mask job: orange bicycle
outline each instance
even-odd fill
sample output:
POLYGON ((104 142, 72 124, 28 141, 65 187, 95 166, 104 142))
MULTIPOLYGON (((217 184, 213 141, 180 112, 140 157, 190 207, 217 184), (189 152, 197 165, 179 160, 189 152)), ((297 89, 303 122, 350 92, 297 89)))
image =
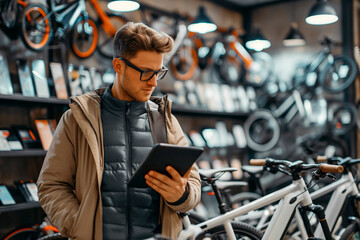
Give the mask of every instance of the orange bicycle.
POLYGON ((99 17, 97 22, 90 18, 86 10, 86 5, 85 0, 76 0, 72 2, 68 2, 61 4, 56 4, 55 0, 47 0, 48 8, 41 4, 37 3, 32 3, 27 5, 22 14, 20 20, 20 26, 21 30, 20 34, 26 46, 33 51, 42 51, 51 41, 57 44, 69 38, 71 48, 75 55, 81 58, 86 58, 91 56, 97 48, 102 55, 112 58, 112 40, 118 28, 125 24, 127 21, 124 17, 112 14, 107 14, 101 7, 97 0, 89 0, 99 17), (99 33, 98 25, 101 25, 101 32, 99 33))

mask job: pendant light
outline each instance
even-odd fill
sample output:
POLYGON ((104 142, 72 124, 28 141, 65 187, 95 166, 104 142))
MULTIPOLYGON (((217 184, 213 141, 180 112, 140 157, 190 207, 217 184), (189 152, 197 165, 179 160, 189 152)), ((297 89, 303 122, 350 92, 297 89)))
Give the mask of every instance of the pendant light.
POLYGON ((210 20, 205 11, 205 7, 204 6, 200 6, 198 15, 192 23, 188 26, 188 30, 192 32, 200 33, 202 34, 215 31, 217 28, 216 24, 210 20))
POLYGON ((312 7, 308 16, 305 20, 308 24, 315 25, 321 25, 330 24, 335 22, 338 21, 338 17, 335 10, 327 1, 328 0, 317 0, 316 4, 312 7))
POLYGON ((249 39, 245 44, 245 46, 249 49, 251 49, 257 51, 261 51, 270 47, 271 46, 271 42, 264 37, 261 32, 259 28, 256 31, 255 35, 254 35, 251 37, 249 39))
POLYGON ((138 8, 139 10, 140 5, 139 3, 135 1, 125 0, 112 0, 114 1, 110 1, 107 6, 110 10, 118 12, 127 12, 136 11, 138 8))
POLYGON ((303 36, 300 32, 298 28, 298 26, 296 22, 292 22, 291 27, 286 37, 283 41, 283 45, 287 47, 300 46, 306 45, 305 44, 306 42, 303 36))

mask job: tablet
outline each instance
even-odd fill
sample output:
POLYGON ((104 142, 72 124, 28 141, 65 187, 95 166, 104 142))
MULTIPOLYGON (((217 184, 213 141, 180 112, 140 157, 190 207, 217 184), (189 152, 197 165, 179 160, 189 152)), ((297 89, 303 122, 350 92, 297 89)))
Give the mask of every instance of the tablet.
POLYGON ((129 187, 144 188, 148 187, 145 181, 145 175, 151 170, 153 170, 171 177, 169 173, 166 171, 166 167, 170 165, 171 166, 178 171, 181 176, 183 176, 204 151, 203 148, 193 147, 189 147, 167 144, 163 143, 159 143, 154 146, 148 155, 145 160, 140 166, 135 173, 131 178, 128 184, 129 187))

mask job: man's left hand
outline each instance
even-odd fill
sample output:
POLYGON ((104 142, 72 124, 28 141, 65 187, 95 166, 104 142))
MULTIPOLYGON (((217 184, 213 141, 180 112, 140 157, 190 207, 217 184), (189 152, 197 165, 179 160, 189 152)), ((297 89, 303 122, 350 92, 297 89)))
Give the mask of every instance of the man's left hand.
POLYGON ((146 183, 153 189, 161 195, 162 195, 164 199, 168 202, 172 203, 177 201, 181 198, 185 191, 188 180, 190 174, 191 168, 187 171, 183 177, 173 168, 170 166, 166 167, 167 172, 171 175, 172 179, 163 174, 159 173, 155 171, 149 171, 149 173, 145 175, 146 183))

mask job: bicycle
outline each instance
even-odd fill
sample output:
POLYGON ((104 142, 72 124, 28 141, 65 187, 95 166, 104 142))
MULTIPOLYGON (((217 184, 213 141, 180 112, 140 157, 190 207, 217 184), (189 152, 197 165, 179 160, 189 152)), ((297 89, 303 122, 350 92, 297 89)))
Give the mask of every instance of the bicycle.
MULTIPOLYGON (((264 166, 265 168, 272 169, 279 171, 291 176, 293 180, 291 184, 273 193, 256 200, 238 208, 227 212, 222 215, 193 226, 189 226, 188 223, 184 223, 185 227, 177 239, 185 239, 198 236, 203 237, 207 234, 225 234, 230 239, 236 239, 235 234, 236 230, 233 228, 231 220, 237 217, 275 202, 280 201, 274 215, 271 219, 270 223, 264 234, 263 239, 281 239, 284 235, 295 211, 299 204, 304 211, 300 212, 301 218, 296 219, 303 221, 310 240, 314 236, 307 218, 307 211, 315 212, 318 218, 321 219, 320 223, 325 234, 327 240, 332 239, 326 220, 323 207, 313 204, 306 185, 300 174, 305 171, 314 170, 313 174, 317 177, 322 177, 329 172, 343 172, 342 166, 337 166, 326 164, 305 164, 301 161, 292 162, 284 160, 275 160, 269 159, 264 159, 250 160, 250 164, 264 166)), ((256 237, 256 232, 251 231, 256 237)), ((249 239, 257 239, 255 236, 249 239)), ((211 178, 217 177, 212 175, 211 178)))
POLYGON ((329 39, 326 35, 323 40, 319 43, 324 46, 321 52, 308 64, 305 67, 297 69, 297 74, 294 75, 293 81, 293 85, 297 87, 305 85, 310 89, 314 89, 319 85, 325 90, 330 93, 338 93, 343 91, 351 85, 355 79, 357 74, 357 66, 354 60, 348 56, 342 55, 334 56, 331 51, 331 45, 335 46, 340 45, 329 39))
POLYGON ((19 21, 20 15, 22 11, 27 5, 26 1, 20 0, 1 0, 0 3, 0 29, 12 40, 16 40, 18 37, 19 21))
POLYGON ((47 0, 48 9, 43 4, 32 3, 27 6, 23 12, 20 19, 21 25, 21 36, 25 45, 30 49, 34 51, 41 51, 52 41, 61 42, 69 38, 72 51, 80 58, 87 58, 91 56, 97 48, 104 57, 112 58, 112 41, 118 28, 125 24, 128 20, 122 16, 106 13, 101 7, 97 0, 88 0, 94 9, 99 17, 96 22, 88 15, 85 4, 85 0, 76 0, 72 2, 60 4, 56 4, 55 0, 47 0), (101 25, 101 31, 99 34, 98 24, 101 25))
POLYGON ((62 240, 66 240, 67 238, 62 237, 57 228, 52 225, 50 221, 46 216, 44 220, 40 225, 37 224, 33 226, 29 227, 25 227, 17 229, 11 232, 4 237, 3 240, 25 240, 23 239, 30 240, 56 240, 54 239, 62 240))

